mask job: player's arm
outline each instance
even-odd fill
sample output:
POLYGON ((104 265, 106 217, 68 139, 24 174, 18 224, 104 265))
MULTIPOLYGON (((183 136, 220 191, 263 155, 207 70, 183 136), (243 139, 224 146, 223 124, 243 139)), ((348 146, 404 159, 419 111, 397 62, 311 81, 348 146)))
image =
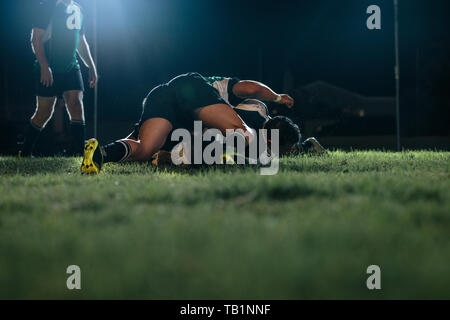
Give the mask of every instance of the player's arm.
POLYGON ((44 34, 45 34, 45 30, 38 28, 32 28, 31 43, 33 51, 40 65, 41 73, 41 77, 40 81, 44 86, 48 87, 53 85, 53 75, 46 56, 45 51, 43 40, 44 34))
POLYGON ((268 101, 286 105, 288 108, 292 108, 294 104, 294 100, 290 96, 286 94, 279 94, 275 93, 272 89, 265 85, 259 82, 248 80, 243 80, 234 85, 233 89, 233 94, 243 99, 252 98, 264 101, 268 101))
POLYGON ((84 34, 82 34, 80 38, 80 40, 77 51, 80 57, 83 62, 89 69, 89 79, 90 87, 93 88, 97 83, 98 79, 97 70, 91 54, 89 45, 84 34))

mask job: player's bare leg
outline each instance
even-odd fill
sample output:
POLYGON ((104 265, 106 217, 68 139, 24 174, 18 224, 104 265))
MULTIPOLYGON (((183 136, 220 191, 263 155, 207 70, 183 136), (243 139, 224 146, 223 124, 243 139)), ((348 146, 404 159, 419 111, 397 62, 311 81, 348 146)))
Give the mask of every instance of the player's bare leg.
MULTIPOLYGON (((252 142, 255 137, 255 132, 245 124, 245 123, 233 109, 229 106, 225 104, 217 104, 208 106, 207 106, 197 110, 197 114, 199 119, 203 122, 206 127, 214 128, 218 129, 225 135, 227 134, 227 130, 233 130, 237 133, 241 133, 245 139, 247 146, 252 142)), ((235 162, 230 155, 225 152, 222 156, 224 161, 230 164, 234 164, 235 162)), ((244 155, 239 155, 245 157, 245 153, 244 155)))
POLYGON ((171 131, 173 127, 171 123, 167 120, 162 118, 153 118, 144 122, 139 131, 139 140, 128 139, 124 140, 130 145, 131 149, 130 158, 129 156, 128 160, 133 161, 147 161, 151 159, 153 155, 161 149, 164 145, 168 136, 171 131))
POLYGON ((225 104, 218 104, 207 106, 197 110, 197 114, 199 119, 203 122, 205 126, 218 129, 225 135, 227 129, 236 130, 242 130, 245 136, 247 143, 249 143, 253 140, 254 136, 253 132, 244 122, 231 107, 225 104))
POLYGON ((81 169, 82 173, 90 174, 99 172, 103 164, 109 162, 142 161, 146 161, 151 160, 152 156, 162 148, 173 126, 168 120, 160 118, 153 118, 144 122, 139 131, 139 136, 138 140, 132 138, 119 140, 106 146, 100 147, 96 139, 92 139, 86 142, 85 147, 84 157, 81 169))
POLYGON ((31 119, 31 122, 36 126, 44 129, 48 122, 51 118, 53 114, 55 106, 57 99, 56 97, 37 97, 37 105, 36 110, 34 114, 31 119))

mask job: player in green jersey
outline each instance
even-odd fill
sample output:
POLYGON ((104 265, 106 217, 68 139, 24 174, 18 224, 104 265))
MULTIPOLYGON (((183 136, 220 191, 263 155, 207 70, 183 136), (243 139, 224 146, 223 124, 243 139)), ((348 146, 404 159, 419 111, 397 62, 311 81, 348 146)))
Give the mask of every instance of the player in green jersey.
MULTIPOLYGON (((251 128, 256 130, 264 128, 278 128, 285 127, 287 130, 279 130, 285 133, 280 138, 280 146, 285 141, 290 141, 292 135, 296 135, 295 130, 288 130, 293 127, 292 121, 285 117, 279 117, 271 118, 266 104, 262 100, 282 104, 289 108, 293 108, 294 100, 288 95, 284 94, 278 95, 271 89, 265 85, 259 82, 250 80, 242 80, 235 78, 213 76, 211 77, 205 77, 209 84, 217 89, 222 99, 228 103, 245 123, 251 128), (244 97, 253 99, 244 99, 244 97)), ((293 152, 307 152, 322 153, 327 152, 313 136, 302 142, 298 142, 292 149, 293 152)))
MULTIPOLYGON (((104 146, 99 146, 98 141, 94 139, 87 141, 85 148, 85 156, 80 170, 84 173, 98 173, 104 163, 111 162, 136 161, 146 161, 164 147, 171 132, 176 129, 182 128, 191 131, 195 120, 201 120, 206 127, 218 129, 225 134, 228 129, 242 131, 248 144, 255 136, 255 131, 248 126, 230 105, 229 99, 232 94, 237 99, 256 98, 267 101, 273 101, 292 107, 294 103, 293 99, 286 94, 278 95, 268 87, 258 82, 252 81, 238 81, 230 87, 229 78, 206 78, 197 73, 187 73, 179 76, 153 89, 144 101, 141 118, 134 131, 129 137, 104 146), (213 83, 228 80, 227 85, 222 87, 230 90, 225 98, 213 83)), ((290 120, 281 118, 269 123, 283 123, 282 129, 298 133, 298 128, 290 120)), ((299 141, 299 134, 293 134, 286 143, 290 147, 299 141)))
POLYGON ((71 123, 70 128, 71 142, 66 151, 68 155, 77 155, 82 154, 85 137, 85 121, 83 103, 83 97, 84 85, 77 56, 77 52, 84 63, 89 69, 89 83, 91 88, 95 87, 97 82, 97 73, 84 32, 84 18, 80 5, 70 0, 42 0, 34 14, 32 34, 32 47, 37 59, 34 67, 35 75, 36 110, 31 119, 20 155, 25 156, 31 156, 41 133, 52 116, 58 96, 63 97, 69 114, 71 123))

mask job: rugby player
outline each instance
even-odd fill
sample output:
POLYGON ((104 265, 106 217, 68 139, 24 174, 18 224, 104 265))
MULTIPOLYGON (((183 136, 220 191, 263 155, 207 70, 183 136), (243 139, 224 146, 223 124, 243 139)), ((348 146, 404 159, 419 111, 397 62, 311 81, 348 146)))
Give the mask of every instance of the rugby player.
POLYGON ((34 67, 36 103, 36 110, 30 121, 22 148, 18 156, 31 156, 41 133, 53 114, 57 98, 62 96, 65 101, 67 111, 70 117, 70 126, 71 142, 67 149, 67 155, 82 155, 85 138, 85 121, 83 103, 83 96, 84 86, 77 54, 89 69, 89 83, 91 88, 95 87, 97 80, 97 73, 84 32, 84 19, 81 7, 76 2, 69 0, 42 0, 34 14, 31 42, 33 51, 37 59, 34 67))
POLYGON ((274 117, 275 118, 270 117, 267 105, 263 102, 256 99, 247 99, 234 108, 236 112, 250 128, 257 130, 260 129, 265 129, 269 130, 274 129, 278 129, 283 133, 280 137, 280 154, 307 152, 320 153, 326 153, 326 148, 325 150, 315 137, 311 137, 302 142, 301 141, 301 135, 297 125, 294 124, 289 118, 280 116, 274 117), (293 145, 291 143, 298 131, 300 135, 299 141, 293 145), (295 126, 298 130, 292 130, 295 126), (291 148, 289 151, 285 148, 291 148))
MULTIPOLYGON (((246 99, 235 107, 234 110, 245 123, 251 128, 256 130, 263 129, 276 129, 280 130, 279 145, 279 151, 280 155, 306 153, 314 153, 321 154, 326 153, 326 149, 323 148, 316 138, 311 137, 302 142, 301 139, 302 136, 299 128, 289 118, 280 116, 270 118, 268 109, 265 103, 256 99, 246 99)), ((183 155, 183 145, 177 143, 166 144, 163 149, 154 155, 152 161, 152 165, 164 167, 172 165, 171 151, 177 153, 181 156, 183 155)), ((224 161, 238 162, 237 158, 243 158, 244 163, 249 163, 249 158, 245 155, 235 154, 225 154, 224 161)), ((189 157, 183 157, 185 161, 189 161, 189 157)), ((270 144, 271 141, 265 141, 270 144)))
POLYGON ((277 94, 269 87, 259 82, 250 80, 241 80, 237 78, 215 77, 205 77, 206 81, 215 88, 216 88, 223 100, 228 104, 235 107, 245 100, 251 98, 269 102, 273 102, 284 105, 291 109, 294 105, 294 101, 288 94, 277 94))
MULTIPOLYGON (((266 104, 261 101, 272 102, 284 105, 289 108, 293 108, 294 100, 288 95, 284 94, 278 95, 271 89, 265 85, 257 81, 247 80, 242 81, 238 78, 216 77, 206 77, 207 81, 218 90, 219 94, 228 104, 232 106, 236 112, 250 128, 257 129, 279 129, 283 133, 280 137, 280 154, 288 153, 285 149, 291 147, 290 141, 296 133, 292 129, 294 124, 289 118, 283 117, 276 117, 271 121, 267 121, 271 119, 266 104)), ((322 153, 327 152, 315 138, 311 137, 302 142, 299 141, 294 147, 292 152, 309 152, 322 153)))
MULTIPOLYGON (((197 73, 189 73, 178 76, 167 83, 154 88, 144 100, 141 118, 134 131, 127 139, 123 139, 102 147, 98 146, 98 141, 94 138, 85 143, 85 153, 81 168, 82 174, 98 173, 104 163, 111 162, 136 161, 147 161, 163 147, 171 131, 180 128, 192 130, 194 121, 201 120, 206 127, 219 129, 224 135, 227 129, 240 130, 249 144, 254 137, 254 132, 238 115, 230 105, 230 99, 240 99, 255 98, 267 101, 272 101, 292 107, 294 103, 293 99, 285 94, 279 95, 265 85, 252 81, 237 81, 230 87, 230 78, 206 78, 197 73), (228 84, 218 89, 217 84, 226 79, 228 84)), ((298 142, 298 136, 292 143, 298 142)))

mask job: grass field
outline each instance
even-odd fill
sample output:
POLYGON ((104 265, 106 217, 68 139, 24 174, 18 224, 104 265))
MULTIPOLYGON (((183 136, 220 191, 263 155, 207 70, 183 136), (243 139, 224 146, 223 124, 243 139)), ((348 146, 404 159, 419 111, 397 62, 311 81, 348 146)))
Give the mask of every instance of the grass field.
POLYGON ((190 299, 280 299, 351 298, 374 299, 405 298, 450 298, 450 152, 406 152, 402 153, 362 152, 334 152, 325 157, 300 156, 281 160, 281 172, 275 176, 261 176, 256 168, 212 168, 188 172, 157 170, 146 164, 109 165, 99 176, 88 177, 78 174, 79 160, 70 158, 21 160, 0 157, 0 298, 43 298, 80 299, 95 298, 190 299), (69 291, 66 287, 66 267, 73 264, 81 266, 82 290, 69 291), (366 268, 373 264, 381 266, 381 290, 369 291, 366 287, 366 268))

